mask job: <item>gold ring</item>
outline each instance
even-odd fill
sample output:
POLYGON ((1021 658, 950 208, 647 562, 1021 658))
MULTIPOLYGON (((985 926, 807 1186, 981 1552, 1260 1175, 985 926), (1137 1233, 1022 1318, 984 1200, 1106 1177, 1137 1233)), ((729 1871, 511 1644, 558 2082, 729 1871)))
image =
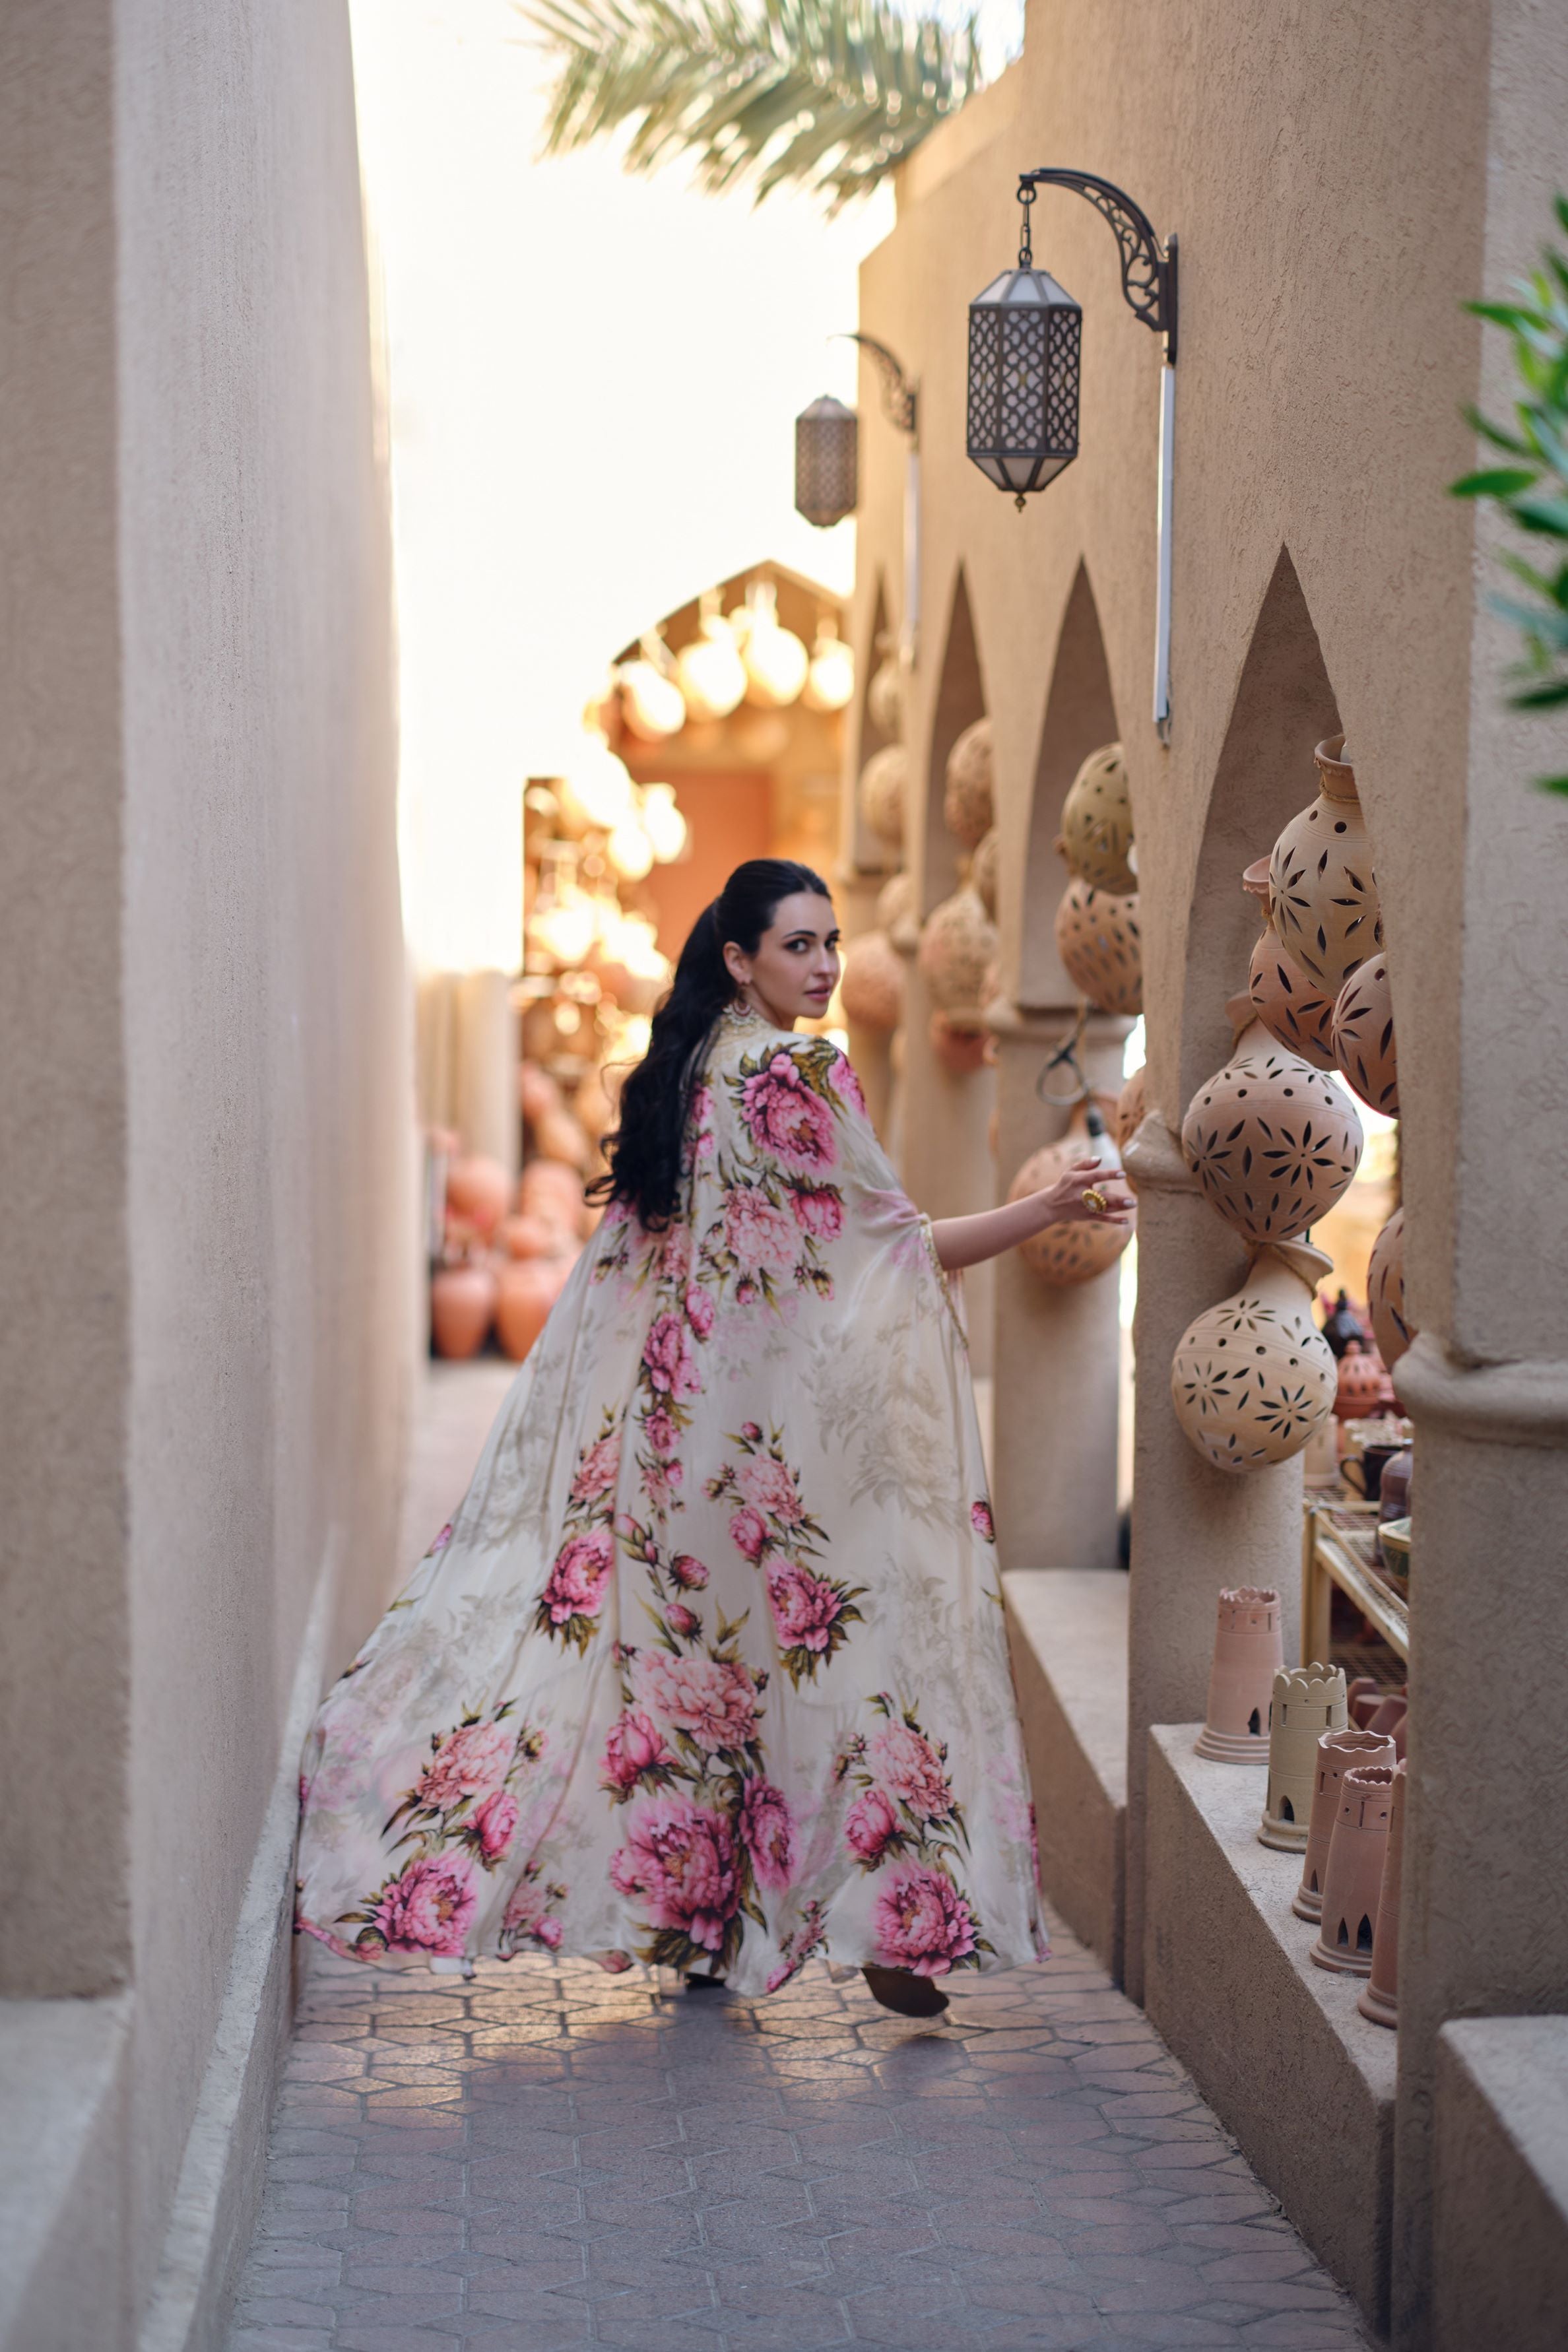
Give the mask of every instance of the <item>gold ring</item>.
POLYGON ((1091 1186, 1085 1189, 1080 1195, 1082 1202, 1095 1214, 1104 1213, 1109 1208, 1108 1197, 1097 1187, 1091 1186))

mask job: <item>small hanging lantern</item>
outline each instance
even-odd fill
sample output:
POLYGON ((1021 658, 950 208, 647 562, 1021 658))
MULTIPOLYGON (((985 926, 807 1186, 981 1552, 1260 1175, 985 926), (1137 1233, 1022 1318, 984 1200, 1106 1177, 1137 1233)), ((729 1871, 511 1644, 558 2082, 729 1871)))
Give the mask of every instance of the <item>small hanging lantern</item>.
POLYGON ((1028 209, 1035 194, 1020 189, 1019 200, 1024 208, 1018 265, 997 278, 970 306, 967 455, 999 488, 1013 491, 1021 510, 1026 495, 1044 488, 1078 454, 1082 310, 1049 274, 1033 267, 1028 209))
POLYGON ((826 394, 811 403, 795 419, 795 505, 801 515, 816 528, 830 529, 854 511, 858 501, 858 423, 856 412, 831 396, 826 394))

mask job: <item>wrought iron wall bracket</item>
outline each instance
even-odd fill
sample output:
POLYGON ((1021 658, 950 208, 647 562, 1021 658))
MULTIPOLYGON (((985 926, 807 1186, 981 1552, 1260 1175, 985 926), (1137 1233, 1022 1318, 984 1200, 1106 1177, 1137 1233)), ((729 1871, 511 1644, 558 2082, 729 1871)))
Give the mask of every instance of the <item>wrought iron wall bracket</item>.
POLYGON ((837 339, 851 340, 869 352, 882 377, 884 413, 896 428, 914 440, 918 439, 918 396, 916 384, 907 377, 896 356, 878 340, 860 332, 848 332, 837 339))
POLYGON ((1019 263, 1022 268, 1033 267, 1030 212, 1038 185, 1065 186, 1084 196, 1110 222, 1120 248, 1122 291, 1131 310, 1146 326, 1163 336, 1165 363, 1174 366, 1177 344, 1177 239, 1173 234, 1162 244, 1142 209, 1120 189, 1100 176, 1070 169, 1041 168, 1019 174, 1018 199, 1023 214, 1019 263))

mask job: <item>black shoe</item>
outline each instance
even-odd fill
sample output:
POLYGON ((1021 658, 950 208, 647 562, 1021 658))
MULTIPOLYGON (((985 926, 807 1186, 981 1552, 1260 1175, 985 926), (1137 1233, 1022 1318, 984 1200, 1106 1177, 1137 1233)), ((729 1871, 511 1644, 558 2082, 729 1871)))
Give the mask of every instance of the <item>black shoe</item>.
POLYGON ((876 2001, 889 2010, 910 2018, 931 2018, 948 2010, 948 1998, 931 1979, 902 1969, 868 1965, 862 1968, 862 1975, 876 2001))
POLYGON ((721 1975, 687 1972, 684 1980, 684 1989, 689 1992, 701 1992, 725 1989, 726 1979, 721 1975))

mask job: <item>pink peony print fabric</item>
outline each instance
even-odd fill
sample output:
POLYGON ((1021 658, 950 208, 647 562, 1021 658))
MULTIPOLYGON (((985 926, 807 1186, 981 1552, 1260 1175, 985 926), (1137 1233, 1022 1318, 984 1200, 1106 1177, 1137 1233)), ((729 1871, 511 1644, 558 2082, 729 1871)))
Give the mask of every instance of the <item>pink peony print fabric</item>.
POLYGON ((832 1044, 729 1014, 717 1026, 693 1105, 681 1216, 659 1236, 609 1211, 499 1414, 468 1495, 320 1711, 302 1762, 298 1926, 345 1956, 384 1964, 546 1950, 721 1973, 744 1994, 776 1990, 814 1955, 945 1977, 1040 1956, 1033 1828, 1004 1634, 994 1536, 963 1335, 929 1235, 877 1143, 851 1066, 832 1044))

